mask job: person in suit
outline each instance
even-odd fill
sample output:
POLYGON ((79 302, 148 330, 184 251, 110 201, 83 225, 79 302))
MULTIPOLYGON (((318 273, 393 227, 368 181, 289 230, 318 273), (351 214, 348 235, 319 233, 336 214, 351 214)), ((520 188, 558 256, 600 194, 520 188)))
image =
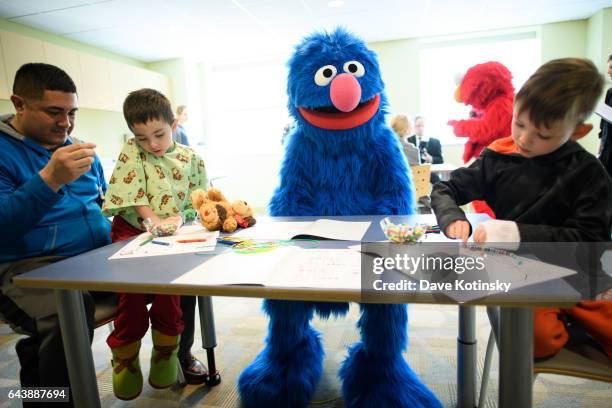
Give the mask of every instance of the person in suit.
MULTIPOLYGON (((424 134, 425 121, 423 116, 416 116, 414 121, 415 125, 414 126, 415 134, 407 138, 407 140, 418 148, 421 153, 421 163, 439 164, 444 163, 442 152, 441 144, 438 139, 429 137, 424 134)), ((432 172, 430 180, 432 184, 441 180, 438 174, 432 172)))
MULTIPOLYGON (((609 175, 612 177, 612 123, 608 122, 602 118, 600 124, 600 129, 599 136, 600 140, 599 157, 600 160, 606 169, 609 175)), ((609 88, 606 93, 605 100, 605 104, 612 107, 612 88, 609 88)), ((608 66, 607 72, 612 80, 612 54, 608 57, 607 68, 608 66)))

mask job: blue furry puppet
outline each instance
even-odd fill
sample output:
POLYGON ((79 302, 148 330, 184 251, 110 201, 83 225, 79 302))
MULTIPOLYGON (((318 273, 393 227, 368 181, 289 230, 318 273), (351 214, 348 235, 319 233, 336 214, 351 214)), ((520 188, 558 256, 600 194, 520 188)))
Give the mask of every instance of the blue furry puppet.
MULTIPOLYGON (((342 29, 329 33, 316 33, 304 39, 289 62, 288 91, 290 112, 297 122, 297 127, 290 139, 281 171, 281 182, 270 203, 270 213, 274 216, 329 216, 375 214, 414 214, 414 192, 407 165, 396 137, 386 125, 384 116, 386 103, 383 83, 375 54, 359 39, 342 29)), ((309 324, 315 312, 324 318, 334 315, 344 315, 348 310, 348 303, 336 303, 264 300, 264 308, 270 318, 266 347, 239 377, 239 388, 244 405, 248 407, 304 407, 309 403, 322 373, 323 351, 319 335, 309 324)), ((440 402, 419 380, 401 355, 407 344, 407 307, 403 305, 384 305, 362 304, 359 323, 362 341, 352 346, 340 370, 340 376, 343 381, 343 396, 347 407, 440 407, 440 402)))

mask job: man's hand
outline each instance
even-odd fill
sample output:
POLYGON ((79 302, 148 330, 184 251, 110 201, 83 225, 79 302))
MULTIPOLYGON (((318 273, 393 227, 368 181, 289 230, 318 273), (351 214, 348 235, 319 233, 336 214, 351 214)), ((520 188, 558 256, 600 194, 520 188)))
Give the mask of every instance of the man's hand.
POLYGON ((458 220, 453 222, 447 227, 446 231, 446 235, 451 238, 456 239, 461 239, 463 243, 467 243, 469 237, 470 231, 470 225, 468 221, 458 220))
POLYGON ((39 173, 41 177, 51 189, 57 192, 61 186, 72 182, 90 170, 94 160, 95 153, 94 148, 97 146, 93 143, 88 143, 76 144, 77 143, 59 148, 53 153, 48 163, 39 173))

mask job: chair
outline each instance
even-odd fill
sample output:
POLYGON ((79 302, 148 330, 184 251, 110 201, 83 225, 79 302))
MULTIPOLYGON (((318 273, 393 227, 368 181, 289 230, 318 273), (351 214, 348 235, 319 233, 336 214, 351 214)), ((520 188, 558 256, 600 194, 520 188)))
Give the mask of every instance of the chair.
POLYGON ((415 189, 417 202, 419 209, 419 213, 431 213, 431 209, 429 197, 430 189, 430 185, 431 165, 427 164, 422 165, 410 166, 412 174, 412 178, 415 189))
POLYGON ((591 338, 586 337, 578 341, 571 341, 554 356, 541 361, 537 360, 534 364, 534 374, 551 374, 564 375, 581 378, 612 383, 612 361, 591 338))
MULTIPOLYGON (((573 330, 568 343, 552 357, 544 359, 536 359, 534 363, 534 382, 538 374, 555 374, 606 382, 612 383, 612 359, 605 354, 599 345, 582 330, 573 330)), ((492 329, 488 340, 483 370, 478 407, 484 406, 485 398, 493 349, 496 345, 499 333, 499 307, 486 307, 492 329)))

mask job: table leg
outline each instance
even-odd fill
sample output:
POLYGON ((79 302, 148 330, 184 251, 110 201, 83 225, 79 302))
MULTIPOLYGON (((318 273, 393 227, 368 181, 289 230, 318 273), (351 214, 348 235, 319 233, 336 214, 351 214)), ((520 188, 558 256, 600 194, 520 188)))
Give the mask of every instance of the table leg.
POLYGON ((477 350, 476 327, 476 310, 474 306, 459 306, 459 331, 457 341, 457 403, 459 408, 472 408, 476 406, 476 366, 477 350))
POLYGON ((58 308, 58 314, 71 386, 71 398, 76 408, 95 408, 101 406, 98 390, 94 363, 89 338, 84 306, 81 292, 76 290, 55 290, 58 308))
POLYGON ((210 296, 198 296, 198 302, 202 339, 202 347, 206 350, 208 363, 209 375, 207 383, 210 387, 219 384, 221 380, 221 376, 216 367, 214 351, 214 347, 217 345, 214 321, 214 318, 212 300, 210 296))
POLYGON ((515 407, 528 408, 532 407, 533 369, 533 312, 531 308, 506 308, 502 307, 500 315, 500 334, 499 343, 500 349, 499 408, 515 407))

